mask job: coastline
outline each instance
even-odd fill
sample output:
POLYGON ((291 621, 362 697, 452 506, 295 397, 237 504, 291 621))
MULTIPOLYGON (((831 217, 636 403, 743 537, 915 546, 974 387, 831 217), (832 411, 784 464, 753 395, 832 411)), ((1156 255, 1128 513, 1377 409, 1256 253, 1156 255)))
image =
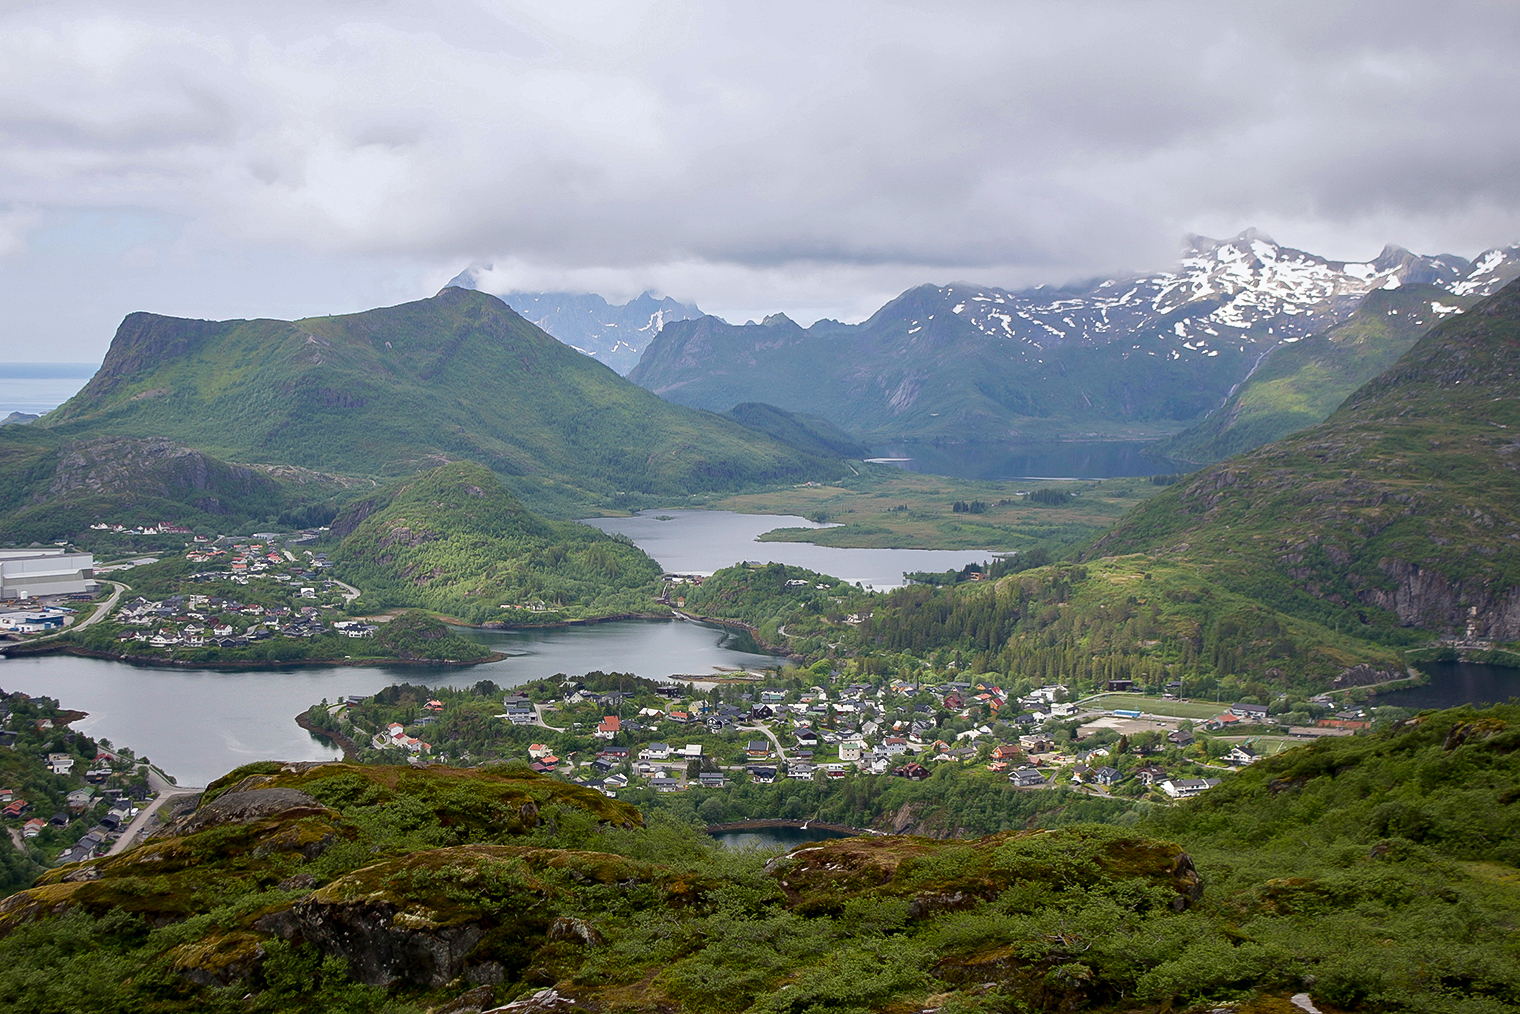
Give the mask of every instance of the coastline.
POLYGON ((326 667, 371 667, 403 665, 466 667, 500 661, 511 656, 496 651, 480 659, 464 660, 445 660, 396 658, 267 660, 195 661, 101 651, 63 642, 52 642, 29 651, 0 651, 2 657, 29 657, 50 654, 65 654, 159 668, 193 668, 220 670, 326 667))
POLYGON ((760 638, 758 628, 741 621, 710 617, 687 613, 678 609, 672 608, 672 612, 676 617, 690 621, 714 625, 742 631, 750 636, 758 648, 767 653, 792 660, 800 660, 804 657, 788 651, 784 648, 772 645, 760 638))
POLYGON ((358 746, 351 738, 338 731, 319 728, 311 724, 304 712, 295 716, 294 720, 297 726, 315 736, 329 740, 335 745, 342 750, 344 762, 358 763, 358 746))
POLYGON ((639 612, 612 614, 606 616, 578 618, 528 625, 514 625, 499 621, 490 621, 477 625, 467 624, 450 618, 440 617, 443 621, 465 629, 480 630, 487 630, 495 632, 510 631, 529 631, 559 629, 570 627, 628 620, 670 620, 671 615, 639 612))

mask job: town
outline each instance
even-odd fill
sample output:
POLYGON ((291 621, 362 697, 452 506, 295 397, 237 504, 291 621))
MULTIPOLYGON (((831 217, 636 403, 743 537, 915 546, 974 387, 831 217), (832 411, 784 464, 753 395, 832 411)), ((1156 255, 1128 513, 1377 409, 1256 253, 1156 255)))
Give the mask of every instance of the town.
POLYGON ((950 679, 936 683, 868 677, 821 663, 810 668, 661 682, 626 674, 595 672, 532 682, 504 693, 487 680, 466 691, 399 685, 373 695, 314 706, 306 715, 310 727, 333 732, 359 759, 379 763, 478 765, 511 761, 642 805, 658 796, 690 791, 713 793, 741 784, 836 783, 870 776, 925 781, 940 772, 1023 790, 1062 788, 1099 798, 1170 802, 1204 793, 1230 771, 1308 739, 1352 734, 1371 725, 1364 707, 1342 708, 1326 695, 1310 703, 1319 717, 1313 724, 1285 726, 1266 706, 1252 703, 1219 704, 1139 697, 1124 680, 1086 699, 1072 700, 1067 686, 1040 687, 1019 698, 985 680, 950 679))

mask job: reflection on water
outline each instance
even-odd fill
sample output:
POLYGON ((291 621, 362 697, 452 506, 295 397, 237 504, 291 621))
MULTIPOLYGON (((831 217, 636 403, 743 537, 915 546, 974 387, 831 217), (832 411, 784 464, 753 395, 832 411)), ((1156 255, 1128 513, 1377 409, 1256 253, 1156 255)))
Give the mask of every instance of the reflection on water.
POLYGON ((1028 478, 1059 478, 1092 479, 1188 472, 1199 466, 1143 454, 1152 441, 1094 441, 1088 442, 1016 443, 1003 444, 975 443, 949 445, 913 444, 897 445, 883 451, 883 461, 910 471, 979 480, 994 480, 1028 478))
POLYGON ((1520 695, 1520 668, 1461 662, 1434 662, 1420 664, 1418 668, 1431 676, 1429 685, 1378 694, 1373 703, 1420 709, 1457 707, 1467 704, 1482 704, 1504 702, 1520 695))
POLYGON ((670 509, 650 511, 632 517, 587 519, 583 522, 607 532, 625 534, 669 572, 710 575, 719 569, 746 561, 775 562, 802 567, 878 590, 902 586, 904 572, 941 572, 991 560, 991 552, 959 550, 847 549, 817 546, 810 543, 758 542, 758 535, 779 528, 826 528, 797 516, 757 515, 720 511, 670 509))
POLYGON ((713 839, 728 848, 739 849, 759 847, 792 849, 801 844, 850 837, 847 833, 825 829, 776 827, 753 830, 719 832, 710 834, 713 839))

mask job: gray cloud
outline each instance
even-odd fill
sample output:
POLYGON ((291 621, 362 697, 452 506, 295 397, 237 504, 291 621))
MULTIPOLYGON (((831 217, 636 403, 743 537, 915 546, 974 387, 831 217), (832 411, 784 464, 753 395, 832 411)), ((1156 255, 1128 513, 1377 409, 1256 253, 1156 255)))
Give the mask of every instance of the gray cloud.
POLYGON ((595 287, 615 296, 654 286, 740 319, 770 310, 856 318, 908 283, 964 278, 1009 285, 1166 265, 1185 231, 1226 233, 1257 224, 1283 241, 1339 257, 1370 257, 1384 241, 1465 254, 1520 238, 1518 11, 1510 5, 1102 3, 515 4, 269 3, 231 13, 212 5, 145 1, 134 4, 19 4, 0 12, 0 249, 0 273, 20 270, 26 230, 80 209, 125 209, 182 223, 173 248, 286 250, 313 263, 413 265, 419 293, 471 261, 492 263, 497 284, 595 287))

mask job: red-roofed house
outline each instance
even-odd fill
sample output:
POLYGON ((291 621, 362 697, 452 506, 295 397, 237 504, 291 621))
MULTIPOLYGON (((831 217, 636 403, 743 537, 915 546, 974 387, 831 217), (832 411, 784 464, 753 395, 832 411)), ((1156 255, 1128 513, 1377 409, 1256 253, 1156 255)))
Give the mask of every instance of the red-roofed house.
POLYGON ((598 738, 609 740, 613 739, 620 730, 620 719, 616 716, 605 716, 593 734, 598 738))

